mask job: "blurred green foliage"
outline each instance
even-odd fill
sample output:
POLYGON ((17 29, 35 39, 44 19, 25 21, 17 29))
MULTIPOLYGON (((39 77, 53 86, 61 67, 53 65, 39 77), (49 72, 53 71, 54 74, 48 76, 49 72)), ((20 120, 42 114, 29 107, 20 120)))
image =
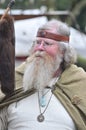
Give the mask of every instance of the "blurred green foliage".
POLYGON ((80 56, 78 56, 77 60, 77 64, 76 62, 77 66, 82 67, 86 72, 86 58, 84 58, 80 56))

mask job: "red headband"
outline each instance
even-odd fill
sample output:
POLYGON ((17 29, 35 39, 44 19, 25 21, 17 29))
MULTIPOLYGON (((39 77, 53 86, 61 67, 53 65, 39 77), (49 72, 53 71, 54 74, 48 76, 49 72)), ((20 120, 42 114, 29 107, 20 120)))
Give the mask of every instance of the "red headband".
POLYGON ((69 42, 69 37, 68 36, 64 36, 52 33, 48 32, 44 30, 40 30, 42 29, 38 30, 37 35, 37 37, 41 37, 51 39, 58 41, 64 41, 69 42))

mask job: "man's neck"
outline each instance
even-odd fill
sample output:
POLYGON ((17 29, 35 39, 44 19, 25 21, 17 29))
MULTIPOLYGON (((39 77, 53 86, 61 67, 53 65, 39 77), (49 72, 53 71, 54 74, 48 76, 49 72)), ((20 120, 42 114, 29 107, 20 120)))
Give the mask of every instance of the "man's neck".
POLYGON ((62 71, 62 67, 60 66, 55 73, 54 72, 53 78, 58 77, 61 75, 62 71))

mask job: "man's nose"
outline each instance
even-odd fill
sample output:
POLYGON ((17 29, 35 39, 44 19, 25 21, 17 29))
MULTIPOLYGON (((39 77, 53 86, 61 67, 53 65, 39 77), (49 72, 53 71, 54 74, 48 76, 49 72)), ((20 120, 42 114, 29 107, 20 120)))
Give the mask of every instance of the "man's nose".
POLYGON ((41 42, 38 46, 38 50, 40 51, 44 51, 45 50, 44 46, 44 42, 42 40, 41 42))

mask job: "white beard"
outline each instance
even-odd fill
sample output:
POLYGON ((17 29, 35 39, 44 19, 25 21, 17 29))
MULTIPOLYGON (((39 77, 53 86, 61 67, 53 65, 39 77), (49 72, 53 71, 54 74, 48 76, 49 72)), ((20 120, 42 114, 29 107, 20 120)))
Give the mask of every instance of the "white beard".
POLYGON ((27 63, 24 75, 23 81, 23 85, 24 91, 26 91, 32 88, 34 88, 41 91, 47 86, 48 86, 49 82, 50 82, 54 75, 54 74, 59 67, 60 64, 62 60, 61 59, 61 58, 54 59, 44 52, 39 52, 39 51, 35 53, 35 57, 34 55, 33 58, 30 60, 32 61, 27 63), (38 56, 42 56, 43 57, 38 57, 38 56))

